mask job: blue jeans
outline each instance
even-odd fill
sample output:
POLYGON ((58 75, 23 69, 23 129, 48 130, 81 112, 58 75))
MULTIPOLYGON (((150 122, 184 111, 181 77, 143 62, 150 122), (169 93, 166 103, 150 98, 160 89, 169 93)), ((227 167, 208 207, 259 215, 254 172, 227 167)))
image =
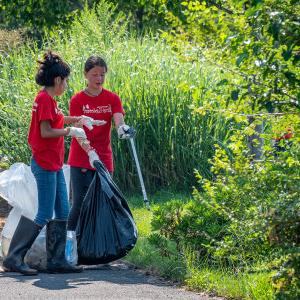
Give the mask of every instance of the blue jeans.
POLYGON ((55 218, 62 220, 67 220, 69 212, 69 207, 66 184, 62 168, 60 171, 49 171, 42 168, 37 164, 33 158, 31 160, 31 170, 35 178, 37 183, 38 197, 38 211, 34 221, 38 225, 42 226, 46 225, 49 220, 53 218, 53 211, 55 214, 55 218))

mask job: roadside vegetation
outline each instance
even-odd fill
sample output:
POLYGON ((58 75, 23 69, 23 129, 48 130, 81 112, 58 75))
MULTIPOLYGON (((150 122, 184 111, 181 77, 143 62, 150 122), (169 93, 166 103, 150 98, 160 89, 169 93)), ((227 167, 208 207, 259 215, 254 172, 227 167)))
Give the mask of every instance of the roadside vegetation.
POLYGON ((133 196, 141 192, 129 145, 118 141, 113 131, 114 158, 116 163, 115 180, 128 197, 139 231, 138 243, 125 259, 157 274, 185 284, 191 289, 235 299, 299 299, 300 295, 300 183, 300 143, 299 133, 300 117, 299 70, 300 54, 299 1, 184 1, 177 5, 162 1, 137 2, 130 8, 127 2, 102 1, 94 9, 90 0, 90 6, 64 6, 62 10, 66 15, 64 27, 55 19, 46 19, 40 24, 41 32, 35 32, 32 28, 30 10, 25 15, 17 14, 13 23, 7 22, 11 7, 7 4, 5 17, 0 10, 0 18, 9 28, 0 29, 0 144, 1 168, 16 162, 28 163, 30 152, 27 145, 27 134, 32 102, 38 88, 34 82, 37 59, 49 48, 59 52, 71 65, 72 71, 68 90, 60 100, 60 106, 66 114, 71 95, 84 87, 83 64, 87 57, 95 53, 105 57, 109 69, 106 86, 120 95, 126 112, 126 122, 137 129, 136 145, 151 205, 151 212, 145 209, 141 197, 133 196), (17 26, 18 19, 22 19, 21 28, 17 26))

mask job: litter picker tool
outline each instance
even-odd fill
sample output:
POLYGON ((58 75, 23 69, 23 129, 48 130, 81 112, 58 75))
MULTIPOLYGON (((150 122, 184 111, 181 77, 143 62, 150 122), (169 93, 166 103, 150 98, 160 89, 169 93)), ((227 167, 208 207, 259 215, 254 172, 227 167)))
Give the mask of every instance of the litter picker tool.
POLYGON ((148 200, 145 188, 143 177, 141 171, 139 162, 138 158, 134 141, 134 137, 133 136, 129 138, 129 139, 133 154, 137 170, 140 183, 143 195, 144 202, 146 206, 147 209, 150 210, 149 200, 148 200))

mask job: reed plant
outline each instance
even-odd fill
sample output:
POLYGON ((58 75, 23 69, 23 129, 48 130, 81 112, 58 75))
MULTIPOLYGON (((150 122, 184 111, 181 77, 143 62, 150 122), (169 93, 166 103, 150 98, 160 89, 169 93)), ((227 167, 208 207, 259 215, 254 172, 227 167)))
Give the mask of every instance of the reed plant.
MULTIPOLYGON (((9 158, 11 163, 18 161, 28 162, 30 153, 26 140, 31 111, 32 102, 38 88, 34 82, 34 76, 36 69, 36 61, 46 49, 50 48, 60 53, 71 65, 72 71, 68 91, 59 99, 62 110, 67 114, 69 100, 72 95, 85 87, 83 68, 85 60, 92 54, 102 55, 107 62, 109 70, 105 87, 115 92, 121 97, 126 113, 126 123, 136 128, 137 132, 135 141, 147 190, 152 191, 163 188, 189 189, 194 183, 194 170, 197 169, 205 178, 210 177, 208 160, 213 155, 215 143, 223 144, 229 133, 226 119, 214 113, 203 115, 193 114, 192 105, 202 105, 210 100, 203 91, 211 89, 221 79, 218 71, 206 64, 177 56, 165 42, 158 37, 148 36, 139 39, 125 29, 127 25, 124 16, 120 14, 116 15, 113 7, 104 2, 95 9, 86 9, 76 18, 68 31, 60 32, 50 32, 48 39, 44 41, 41 50, 32 42, 12 51, 5 58, 0 56, 1 63, 0 70, 1 89, 0 94, 1 117, 0 121, 1 127, 0 148, 1 153, 9 158)), ((116 167, 115 178, 121 188, 128 192, 138 192, 139 187, 136 169, 130 151, 129 143, 118 141, 115 130, 112 134, 114 157, 116 167)))

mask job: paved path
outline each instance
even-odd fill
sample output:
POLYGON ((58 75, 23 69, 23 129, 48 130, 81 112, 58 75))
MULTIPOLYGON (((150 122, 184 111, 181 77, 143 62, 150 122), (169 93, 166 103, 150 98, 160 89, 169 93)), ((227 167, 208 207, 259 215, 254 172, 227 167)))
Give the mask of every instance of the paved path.
POLYGON ((85 269, 83 273, 75 274, 48 274, 42 273, 37 276, 23 276, 16 273, 10 273, 0 272, 0 299, 62 299, 103 299, 107 300, 114 299, 120 300, 151 299, 159 300, 157 299, 204 300, 212 300, 218 298, 209 297, 184 290, 153 276, 148 276, 143 272, 136 270, 122 263, 115 262, 108 266, 92 266, 85 269))

